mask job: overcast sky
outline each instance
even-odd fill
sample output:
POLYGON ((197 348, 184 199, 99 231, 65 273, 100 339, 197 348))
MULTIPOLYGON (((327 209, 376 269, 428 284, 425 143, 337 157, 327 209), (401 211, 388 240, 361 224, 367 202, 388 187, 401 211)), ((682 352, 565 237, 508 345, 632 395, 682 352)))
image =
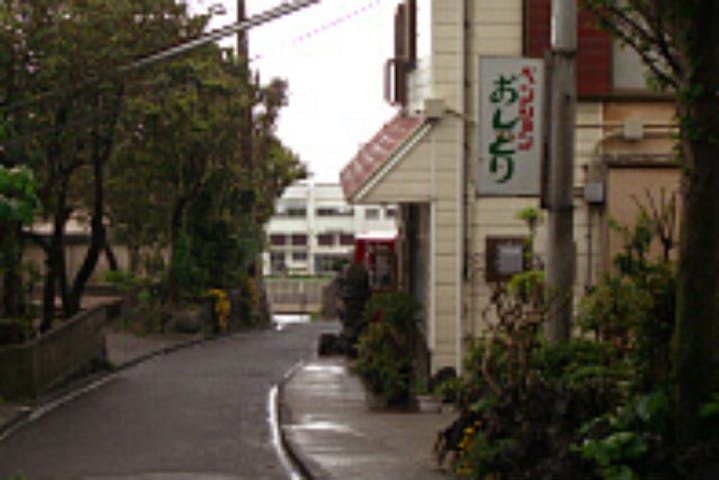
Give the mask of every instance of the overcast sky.
MULTIPOLYGON (((392 56, 393 40, 392 26, 395 6, 399 0, 322 0, 316 4, 252 30, 249 39, 253 70, 259 70, 263 84, 273 77, 285 78, 289 83, 289 105, 284 109, 279 122, 278 135, 308 166, 315 182, 338 182, 340 170, 354 155, 363 142, 367 142, 380 127, 393 116, 394 111, 383 99, 383 65, 392 56)), ((223 4, 226 14, 214 17, 212 27, 230 24, 236 17, 236 0, 189 0, 194 12, 204 12, 214 4, 223 4)), ((246 0, 248 16, 281 4, 283 0, 246 0)))

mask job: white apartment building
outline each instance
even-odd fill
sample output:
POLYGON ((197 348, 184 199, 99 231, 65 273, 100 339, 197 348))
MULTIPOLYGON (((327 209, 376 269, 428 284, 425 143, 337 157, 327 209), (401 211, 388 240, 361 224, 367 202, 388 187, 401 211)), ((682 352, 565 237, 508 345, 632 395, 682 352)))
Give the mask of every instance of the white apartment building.
POLYGON ((396 235, 396 223, 397 207, 392 204, 354 206, 347 204, 339 183, 319 183, 299 182, 286 189, 282 197, 276 201, 275 212, 266 226, 266 247, 263 256, 263 271, 265 275, 305 274, 310 275, 332 273, 338 262, 351 260, 355 236, 381 232, 388 235, 396 235))

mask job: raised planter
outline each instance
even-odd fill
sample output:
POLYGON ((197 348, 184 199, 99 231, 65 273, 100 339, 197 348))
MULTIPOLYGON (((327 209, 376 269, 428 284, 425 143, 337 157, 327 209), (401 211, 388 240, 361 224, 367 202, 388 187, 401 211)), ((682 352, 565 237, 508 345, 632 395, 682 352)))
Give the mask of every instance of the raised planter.
POLYGON ((441 400, 436 397, 432 395, 417 395, 416 398, 417 410, 422 413, 440 413, 442 410, 442 404, 441 400))
POLYGON ((86 366, 94 359, 104 359, 106 355, 104 328, 107 306, 103 305, 82 312, 65 322, 60 327, 26 343, 0 347, 0 396, 8 399, 36 397, 63 382, 86 366))
POLYGON ((378 410, 385 410, 389 408, 389 402, 387 396, 382 394, 375 394, 365 387, 365 404, 366 408, 373 411, 378 410))

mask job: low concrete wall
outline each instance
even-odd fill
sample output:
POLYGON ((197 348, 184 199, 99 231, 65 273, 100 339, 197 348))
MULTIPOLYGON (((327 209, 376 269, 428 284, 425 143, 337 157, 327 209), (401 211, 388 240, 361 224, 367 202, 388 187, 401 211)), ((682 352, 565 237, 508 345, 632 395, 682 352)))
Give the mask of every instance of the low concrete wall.
POLYGON ((299 313, 320 312, 322 308, 322 292, 325 286, 330 283, 331 278, 289 279, 266 278, 265 284, 269 301, 273 312, 278 313, 299 313))
POLYGON ((106 306, 99 306, 80 313, 55 330, 24 344, 8 346, 0 348, 0 395, 6 398, 27 398, 34 397, 47 391, 57 385, 88 364, 92 359, 105 357, 105 345, 104 326, 106 319, 106 306))

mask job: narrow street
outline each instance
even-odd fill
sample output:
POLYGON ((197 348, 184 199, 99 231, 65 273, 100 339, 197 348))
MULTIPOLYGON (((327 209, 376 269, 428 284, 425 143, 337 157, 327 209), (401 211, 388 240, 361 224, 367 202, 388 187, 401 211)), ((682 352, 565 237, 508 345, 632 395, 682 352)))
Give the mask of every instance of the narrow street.
POLYGON ((185 480, 286 479, 289 475, 279 458, 270 430, 268 400, 270 391, 299 360, 313 358, 319 332, 333 328, 329 323, 290 324, 282 329, 249 332, 205 343, 150 360, 119 373, 102 386, 61 406, 0 442, 0 478, 21 472, 30 480, 161 480, 168 479, 185 480))

